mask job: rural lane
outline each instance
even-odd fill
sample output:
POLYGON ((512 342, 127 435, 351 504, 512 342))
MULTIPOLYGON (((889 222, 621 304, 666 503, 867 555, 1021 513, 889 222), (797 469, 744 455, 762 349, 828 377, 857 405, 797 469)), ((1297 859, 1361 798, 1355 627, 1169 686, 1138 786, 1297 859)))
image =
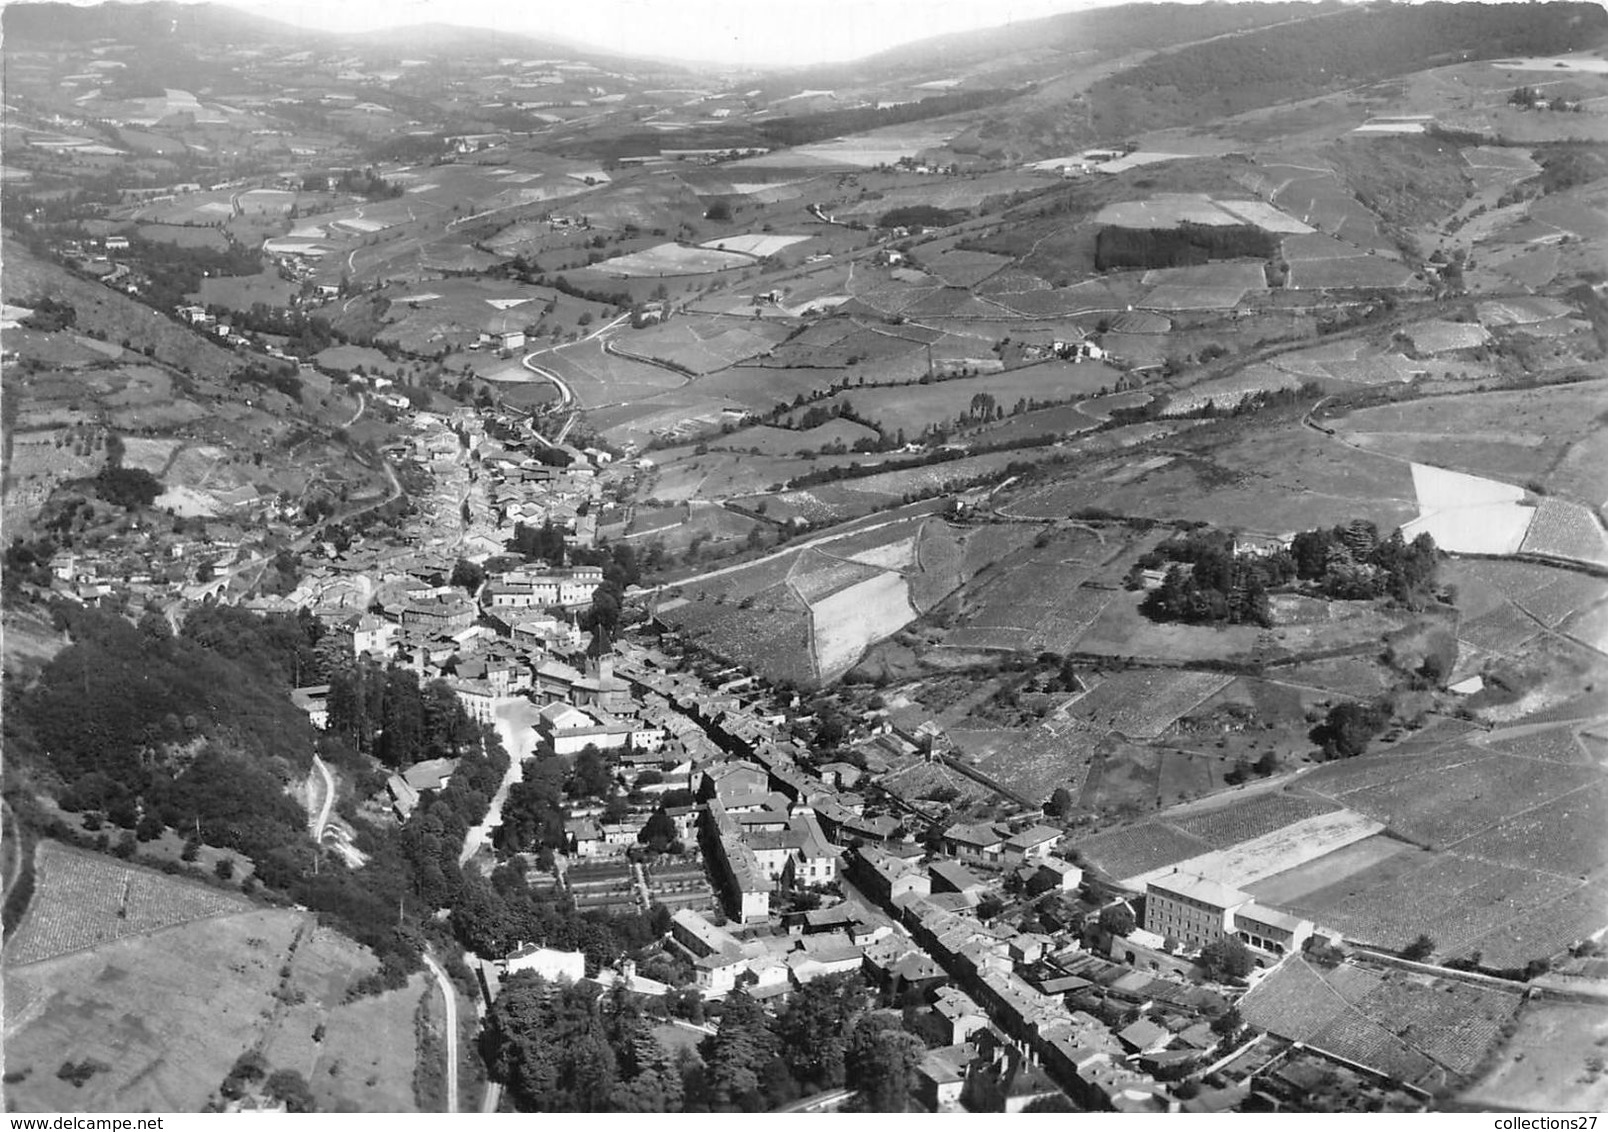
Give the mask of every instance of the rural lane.
POLYGON ((501 811, 512 785, 522 779, 522 761, 529 756, 535 737, 533 727, 537 712, 536 707, 523 697, 508 697, 499 701, 493 708, 496 728, 510 759, 510 765, 491 801, 484 819, 467 833, 459 861, 460 867, 467 863, 485 844, 492 830, 500 824, 501 811))
POLYGON ((447 1114, 455 1114, 458 1110, 458 1072, 457 1043, 458 1037, 457 1004, 455 992, 444 971, 432 956, 427 953, 422 958, 430 970, 444 996, 446 1007, 446 1061, 447 1114))
POLYGON ((313 826, 313 836, 315 843, 321 845, 324 831, 327 824, 335 795, 335 783, 327 766, 318 755, 313 755, 313 767, 323 779, 325 785, 323 799, 313 826))

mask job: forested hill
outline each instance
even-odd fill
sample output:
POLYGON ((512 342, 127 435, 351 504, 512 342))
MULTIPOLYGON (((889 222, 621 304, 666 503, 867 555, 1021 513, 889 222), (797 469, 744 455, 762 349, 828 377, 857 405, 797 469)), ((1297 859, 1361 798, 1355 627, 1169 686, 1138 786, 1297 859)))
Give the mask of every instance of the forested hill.
POLYGON ((1155 128, 1194 124, 1243 111, 1311 97, 1439 65, 1514 55, 1551 54, 1594 46, 1608 39, 1608 11, 1596 3, 1550 3, 1377 5, 1346 10, 1317 19, 1281 25, 1186 46, 1156 56, 1097 83, 1090 91, 1094 124, 1103 135, 1120 136, 1155 128))

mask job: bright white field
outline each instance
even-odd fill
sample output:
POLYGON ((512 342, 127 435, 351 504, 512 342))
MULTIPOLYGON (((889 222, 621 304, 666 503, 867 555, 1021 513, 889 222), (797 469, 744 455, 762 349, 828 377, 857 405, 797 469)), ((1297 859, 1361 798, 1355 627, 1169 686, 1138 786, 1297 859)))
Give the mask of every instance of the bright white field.
POLYGON ((1147 883, 1175 870, 1198 875, 1230 887, 1239 888, 1304 864, 1380 832, 1386 827, 1382 823, 1350 810, 1343 809, 1301 820, 1240 844, 1146 872, 1119 882, 1123 887, 1143 891, 1147 883))
POLYGON ((1206 225, 1228 226, 1243 223, 1239 218, 1225 211, 1204 195, 1190 194, 1178 194, 1139 201, 1129 201, 1110 204, 1101 209, 1095 219, 1097 223, 1132 228, 1169 228, 1186 222, 1206 225))
POLYGON ((699 244, 701 248, 741 253, 763 258, 774 254, 794 244, 810 239, 808 235, 752 234, 744 234, 715 239, 699 244))
POLYGON ((906 539, 846 555, 856 562, 889 569, 902 570, 914 565, 916 538, 913 536, 906 539))
POLYGON ((667 243, 645 250, 604 261, 596 265, 596 270, 613 275, 651 277, 666 275, 704 274, 753 264, 751 257, 733 252, 722 252, 667 243))
POLYGON ((1483 506, 1456 508, 1424 515, 1402 526, 1403 537, 1410 541, 1422 533, 1428 533, 1442 550, 1458 553, 1509 555, 1516 553, 1523 542, 1534 514, 1534 508, 1513 504, 1492 504, 1483 506))
POLYGON ((1584 55, 1565 56, 1544 58, 1528 58, 1494 61, 1491 66, 1507 70, 1539 70, 1554 71, 1559 70, 1608 74, 1608 59, 1584 55))
POLYGON ((1525 494, 1523 488, 1493 480, 1414 462, 1410 467, 1421 515, 1450 508, 1462 508, 1521 501, 1525 494))
POLYGON ((810 609, 818 678, 827 682, 852 667, 869 646, 891 635, 914 620, 917 615, 910 602, 908 584, 903 576, 889 571, 848 587, 812 605, 810 609))
POLYGON ((1220 200, 1215 202, 1218 207, 1241 219, 1266 231, 1284 234, 1308 234, 1314 231, 1310 226, 1268 203, 1258 200, 1220 200))

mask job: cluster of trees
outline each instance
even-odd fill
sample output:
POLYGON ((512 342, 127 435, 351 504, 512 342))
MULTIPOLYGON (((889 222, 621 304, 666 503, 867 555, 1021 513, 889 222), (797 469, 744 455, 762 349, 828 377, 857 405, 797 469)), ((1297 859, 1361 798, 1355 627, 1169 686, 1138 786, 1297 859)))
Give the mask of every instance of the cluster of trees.
POLYGON ((29 329, 50 332, 58 332, 73 326, 76 321, 76 310, 71 304, 46 296, 27 301, 24 305, 31 309, 32 313, 22 320, 22 325, 29 329))
POLYGON ((286 337, 288 341, 284 351, 298 358, 310 357, 338 343, 350 340, 334 328, 322 315, 256 302, 243 311, 210 306, 208 312, 242 331, 286 337))
POLYGON ((108 463, 93 479, 96 493, 105 501, 128 510, 134 510, 150 506, 164 490, 162 482, 149 472, 140 468, 127 468, 120 465, 108 463))
POLYGON ((354 749, 390 767, 403 767, 425 759, 460 756, 481 738, 452 689, 441 679, 422 685, 413 670, 396 664, 383 668, 367 657, 329 674, 328 731, 346 741, 354 749))
POLYGON ((1277 236, 1250 225, 1210 225, 1183 223, 1177 227, 1165 229, 1140 229, 1110 226, 1101 229, 1096 237, 1095 268, 1101 271, 1117 268, 1161 268, 1204 264, 1210 261, 1246 257, 1269 259, 1276 257, 1280 248, 1277 236))
POLYGON ((704 1040, 695 1056, 671 1057, 650 1031, 655 1018, 644 1013, 640 1000, 620 990, 599 998, 595 989, 548 984, 533 974, 521 973, 506 982, 491 1012, 482 1042, 487 1064, 521 1111, 644 1112, 761 1112, 775 1110, 809 1094, 846 1087, 859 1091, 859 1107, 865 1111, 905 1112, 926 1045, 895 1013, 870 1011, 871 997, 858 975, 819 979, 801 988, 774 1018, 742 990, 723 1000, 718 1033, 704 1040))
POLYGON ((1161 585, 1146 596, 1139 609, 1153 620, 1214 624, 1256 624, 1270 627, 1272 620, 1268 591, 1292 579, 1295 573, 1294 563, 1286 553, 1263 557, 1250 554, 1235 554, 1235 537, 1231 532, 1201 528, 1171 538, 1139 559, 1129 577, 1134 585, 1140 570, 1157 569, 1165 562, 1172 561, 1161 585))
POLYGON ((879 228, 894 228, 899 227, 911 229, 942 228, 958 223, 968 216, 964 210, 945 209, 930 205, 915 205, 895 208, 882 214, 877 223, 879 228))
POLYGON ((304 385, 298 375, 296 367, 284 364, 276 365, 253 363, 240 372, 238 376, 241 381, 262 386, 279 392, 298 402, 304 385))
POLYGON ((1406 605, 1419 605, 1436 590, 1440 555, 1432 536, 1424 532, 1408 544, 1399 530, 1381 540, 1376 524, 1359 518, 1345 525, 1302 532, 1295 536, 1290 549, 1299 580, 1315 583, 1328 597, 1355 600, 1389 597, 1406 605))
POLYGON ((1270 590, 1301 581, 1328 598, 1363 601, 1386 596, 1409 607, 1424 603, 1436 589, 1439 554, 1432 538, 1426 532, 1407 544, 1399 530, 1382 540, 1374 523, 1359 519, 1345 525, 1297 533, 1289 550, 1265 555, 1234 552, 1236 538, 1229 532, 1201 527, 1171 538, 1137 561, 1128 576, 1129 586, 1138 587, 1140 572, 1172 562, 1161 585, 1148 595, 1139 608, 1154 620, 1193 623, 1271 625, 1270 590))
POLYGON ((1342 702, 1332 706, 1319 726, 1313 729, 1310 737, 1319 744, 1328 759, 1350 758, 1363 754, 1371 741, 1387 727, 1394 713, 1394 706, 1387 697, 1367 702, 1342 702))
POLYGON ((371 200, 395 199, 403 195, 404 189, 400 182, 386 181, 372 166, 364 169, 346 169, 337 177, 327 173, 315 172, 307 174, 302 181, 302 190, 311 192, 324 191, 332 188, 336 191, 359 195, 371 200))

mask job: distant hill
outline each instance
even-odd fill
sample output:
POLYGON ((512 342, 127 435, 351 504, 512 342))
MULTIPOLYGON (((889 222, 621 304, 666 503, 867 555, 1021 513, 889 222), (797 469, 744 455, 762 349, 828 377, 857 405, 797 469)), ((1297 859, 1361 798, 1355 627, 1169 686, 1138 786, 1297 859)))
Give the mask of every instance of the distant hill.
POLYGON ((1092 124, 1112 136, 1161 127, 1187 125, 1453 63, 1528 54, 1546 55, 1596 46, 1608 38, 1608 11, 1595 2, 1476 4, 1434 3, 1407 5, 1383 4, 1333 11, 1323 19, 1277 26, 1196 43, 1154 56, 1091 87, 1092 124))
MULTIPOLYGON (((436 23, 405 26, 358 33, 331 33, 300 28, 218 3, 187 4, 164 0, 147 3, 112 2, 88 7, 54 2, 6 5, 0 19, 6 41, 14 46, 85 43, 108 38, 137 45, 186 48, 268 45, 305 45, 367 53, 403 54, 416 56, 519 53, 537 57, 560 56, 583 60, 619 62, 627 57, 556 36, 530 37, 487 29, 436 23)), ((651 71, 674 69, 654 62, 651 71)))
POLYGON ((314 33, 214 3, 185 4, 162 0, 150 3, 110 3, 88 6, 51 2, 6 5, 0 19, 6 41, 12 46, 87 42, 109 38, 136 44, 189 43, 237 44, 270 42, 284 44, 317 38, 314 33))

